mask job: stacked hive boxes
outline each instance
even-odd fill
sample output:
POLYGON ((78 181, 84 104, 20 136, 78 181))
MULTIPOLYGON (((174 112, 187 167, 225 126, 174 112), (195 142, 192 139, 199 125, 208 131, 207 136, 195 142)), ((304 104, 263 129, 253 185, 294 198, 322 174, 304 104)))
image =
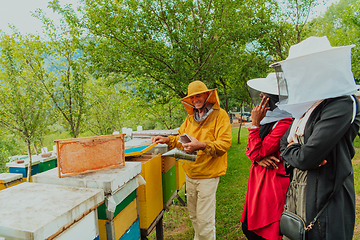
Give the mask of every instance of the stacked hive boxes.
MULTIPOLYGON (((171 129, 173 130, 152 130, 138 131, 132 132, 132 135, 134 139, 149 139, 153 136, 161 135, 164 136, 170 136, 170 135, 174 136, 178 135, 178 131, 175 129, 171 129)), ((179 190, 181 189, 185 182, 185 173, 182 166, 184 160, 179 159, 175 162, 176 168, 176 189, 179 190)), ((166 144, 158 144, 158 145, 149 150, 147 153, 156 153, 154 154, 160 153, 162 154, 168 151, 168 148, 166 144)), ((163 186, 164 190, 164 204, 166 199, 169 199, 167 195, 167 193, 173 189, 173 185, 170 181, 170 186, 163 186)), ((165 177, 165 175, 162 177, 167 179, 171 172, 169 172, 165 177)), ((167 183, 169 181, 163 180, 167 183)), ((166 171, 164 173, 164 168, 163 171, 163 175, 166 171)))
MULTIPOLYGON (((31 174, 32 176, 37 174, 51 169, 56 167, 56 163, 57 159, 55 155, 56 154, 49 153, 53 155, 49 157, 42 157, 39 155, 33 155, 32 158, 31 174)), ((9 173, 15 173, 22 174, 23 180, 26 181, 27 176, 28 172, 29 160, 28 156, 21 158, 25 161, 22 163, 16 163, 15 161, 7 163, 6 165, 9 169, 9 173)))
MULTIPOLYGON (((27 174, 28 174, 29 158, 26 159, 25 158, 23 163, 10 162, 5 165, 9 168, 9 173, 17 173, 22 174, 24 182, 25 180, 26 182, 27 174)), ((39 169, 40 159, 34 159, 32 158, 31 172, 31 176, 35 175, 39 173, 39 169)))
POLYGON ((104 194, 102 189, 91 189, 45 184, 38 184, 25 182, 10 188, 0 191, 0 236, 7 240, 32 239, 36 240, 51 239, 61 240, 76 239, 84 239, 89 240, 98 239, 97 214, 96 209, 104 200, 104 194))
MULTIPOLYGON (((185 174, 183 170, 181 164, 181 169, 178 169, 178 161, 176 161, 174 157, 162 156, 162 176, 163 196, 163 200, 164 208, 167 208, 170 204, 175 196, 176 196, 177 192, 176 190, 181 188, 185 181, 181 183, 181 179, 182 175, 185 180, 185 174), (176 187, 181 184, 182 185, 178 188, 176 187), (178 183, 178 176, 179 178, 179 184, 178 183), (179 172, 179 176, 178 175, 179 172)), ((169 147, 165 144, 159 144, 147 152, 152 153, 160 153, 162 154, 167 152, 169 147)))
POLYGON ((138 182, 136 178, 134 178, 127 183, 124 187, 114 193, 111 194, 111 197, 106 198, 106 203, 99 207, 98 210, 99 223, 100 239, 119 239, 128 231, 132 231, 133 236, 136 236, 135 240, 140 238, 140 227, 132 227, 132 225, 137 226, 139 222, 138 213, 137 191, 136 190, 138 186, 138 182))
POLYGON ((1 173, 0 176, 0 190, 6 189, 6 188, 17 185, 18 184, 23 182, 22 174, 8 173, 1 173))
POLYGON ((141 163, 131 162, 126 164, 124 166, 106 169, 80 174, 59 178, 57 168, 41 173, 33 177, 33 181, 37 183, 44 183, 61 185, 103 189, 105 201, 104 204, 100 205, 97 210, 98 216, 99 239, 120 239, 126 232, 131 231, 133 235, 132 236, 138 235, 140 238, 140 228, 136 229, 139 220, 138 217, 138 200, 136 192, 139 183, 137 177, 141 172, 141 163))
POLYGON ((161 154, 155 155, 150 154, 150 155, 145 154, 137 157, 126 158, 126 164, 130 163, 135 162, 141 163, 141 175, 147 183, 144 185, 140 185, 138 189, 139 205, 140 224, 140 228, 146 230, 151 228, 156 223, 156 219, 161 213, 163 209, 163 198, 161 164, 161 154))

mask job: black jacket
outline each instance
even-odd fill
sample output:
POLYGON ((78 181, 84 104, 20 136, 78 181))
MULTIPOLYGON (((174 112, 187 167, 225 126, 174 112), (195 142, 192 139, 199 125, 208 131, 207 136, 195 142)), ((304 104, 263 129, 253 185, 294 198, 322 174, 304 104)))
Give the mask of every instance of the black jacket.
MULTIPOLYGON (((343 181, 353 169, 351 160, 355 153, 353 141, 357 135, 360 124, 360 104, 356 97, 356 109, 357 113, 354 122, 351 124, 353 113, 353 102, 350 96, 343 96, 335 98, 326 99, 316 107, 309 118, 305 128, 304 137, 304 145, 294 144, 287 148, 287 138, 290 128, 281 140, 281 156, 285 162, 289 163, 293 167, 303 170, 308 170, 308 175, 306 189, 306 221, 308 225, 324 205, 327 199, 337 185, 343 181), (323 160, 327 160, 327 164, 321 167, 318 167, 323 160)), ((332 198, 329 204, 316 223, 312 230, 307 233, 307 239, 312 240, 318 239, 335 240, 340 240, 352 239, 355 220, 355 200, 354 181, 353 174, 346 179, 344 183, 332 198)))

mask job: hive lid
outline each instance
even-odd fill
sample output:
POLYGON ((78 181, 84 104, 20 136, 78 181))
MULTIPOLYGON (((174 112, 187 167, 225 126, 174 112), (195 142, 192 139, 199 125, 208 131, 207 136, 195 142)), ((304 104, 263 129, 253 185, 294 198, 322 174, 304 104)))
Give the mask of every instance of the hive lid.
POLYGON ((136 139, 131 139, 130 141, 126 142, 125 143, 125 157, 140 155, 147 152, 158 144, 154 143, 153 142, 152 144, 151 139, 142 139, 138 138, 136 139))
POLYGON ((115 192, 105 198, 105 205, 107 206, 107 210, 110 212, 115 212, 116 206, 118 205, 128 196, 139 187, 138 179, 137 178, 133 178, 127 183, 115 192))
POLYGON ((78 219, 80 220, 83 216, 94 209, 103 202, 104 198, 103 190, 99 189, 80 188, 46 184, 30 183, 26 182, 0 191, 0 235, 6 239, 44 239, 54 234, 59 230, 78 219))
POLYGON ((124 166, 117 167, 113 168, 100 170, 92 172, 59 178, 57 168, 52 169, 47 171, 33 176, 33 182, 40 183, 44 183, 61 185, 81 187, 92 188, 99 188, 104 190, 105 194, 111 194, 117 190, 130 180, 141 173, 141 163, 135 162, 126 162, 124 166))
POLYGON ((178 131, 178 129, 172 129, 170 130, 149 130, 137 131, 133 131, 132 134, 133 138, 151 138, 152 136, 156 136, 160 135, 164 136, 168 136, 172 135, 175 136, 179 134, 178 131))
MULTIPOLYGON (((24 168, 28 167, 29 163, 29 158, 25 158, 27 159, 21 159, 25 161, 22 163, 17 163, 13 161, 13 162, 6 163, 6 166, 9 167, 15 167, 24 168)), ((36 165, 40 163, 40 159, 32 156, 32 165, 36 165)))
POLYGON ((23 175, 22 174, 12 173, 1 173, 0 176, 0 183, 7 183, 20 179, 22 179, 23 175))
MULTIPOLYGON (((45 162, 50 161, 56 159, 56 156, 53 152, 52 156, 45 158, 44 158, 39 155, 32 155, 32 165, 36 165, 40 163, 41 162, 45 162)), ((19 158, 25 161, 23 162, 25 163, 16 163, 15 160, 11 161, 12 162, 6 163, 7 168, 8 167, 18 167, 23 168, 28 167, 29 161, 29 160, 28 156, 24 157, 19 158)))

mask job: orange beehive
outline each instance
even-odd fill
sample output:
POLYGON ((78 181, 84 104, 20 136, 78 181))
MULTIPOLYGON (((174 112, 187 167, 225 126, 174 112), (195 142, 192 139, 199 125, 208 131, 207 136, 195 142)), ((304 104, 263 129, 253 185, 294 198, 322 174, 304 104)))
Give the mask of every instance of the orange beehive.
POLYGON ((54 141, 57 146, 57 160, 59 175, 60 177, 83 173, 103 169, 121 166, 125 166, 124 155, 124 134, 116 134, 114 135, 109 135, 90 137, 67 139, 54 141))

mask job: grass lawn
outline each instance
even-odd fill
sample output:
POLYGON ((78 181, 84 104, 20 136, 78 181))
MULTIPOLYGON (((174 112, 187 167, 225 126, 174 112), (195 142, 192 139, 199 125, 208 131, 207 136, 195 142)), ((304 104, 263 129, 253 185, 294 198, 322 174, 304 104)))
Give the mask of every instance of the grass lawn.
MULTIPOLYGON (((239 221, 242 213, 247 186, 248 176, 251 163, 244 153, 247 144, 248 130, 243 127, 241 133, 241 144, 237 144, 237 134, 238 128, 232 128, 233 138, 232 146, 228 152, 228 163, 227 174, 221 177, 217 192, 216 228, 217 234, 217 239, 236 239, 241 240, 246 239, 243 235, 239 221)), ((193 231, 191 222, 188 216, 187 209, 180 205, 176 198, 173 205, 165 212, 163 220, 164 239, 168 239, 189 240, 193 239, 193 231)), ((353 161, 354 165, 355 187, 357 198, 356 223, 354 239, 360 239, 360 151, 360 140, 358 136, 355 141, 356 153, 353 161)), ((148 239, 156 239, 155 232, 148 236, 148 239)), ((178 193, 184 200, 184 188, 178 193)))

